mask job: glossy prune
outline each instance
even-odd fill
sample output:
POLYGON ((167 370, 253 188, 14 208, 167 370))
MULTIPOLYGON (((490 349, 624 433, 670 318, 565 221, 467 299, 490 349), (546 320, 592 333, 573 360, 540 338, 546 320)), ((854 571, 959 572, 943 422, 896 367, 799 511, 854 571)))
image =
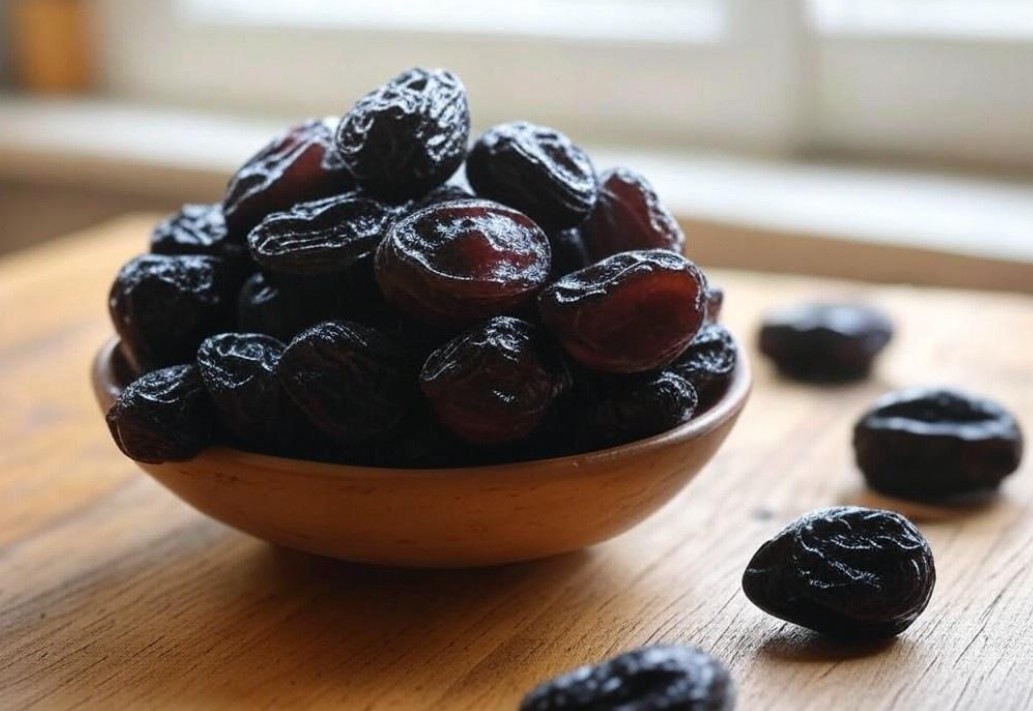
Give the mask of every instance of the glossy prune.
POLYGON ((724 302, 724 291, 721 287, 713 286, 708 286, 706 293, 706 323, 719 323, 721 312, 724 302))
POLYGON ((335 138, 338 153, 364 191, 382 199, 397 202, 419 197, 447 180, 458 168, 465 157, 470 128, 469 110, 465 88, 455 75, 445 70, 429 70, 414 68, 397 76, 381 87, 361 98, 341 120, 335 138))
POLYGON ((839 303, 805 303, 769 313, 763 320, 759 341, 760 351, 771 359, 781 374, 793 379, 808 382, 845 382, 863 379, 868 376, 875 358, 892 338, 892 324, 883 313, 872 307, 861 304, 839 303))
POLYGON ((556 396, 569 385, 569 377, 544 335, 534 324, 511 317, 496 317, 450 341, 427 358, 420 375, 421 389, 430 402, 436 416, 444 425, 463 438, 476 443, 499 443, 523 438, 539 425, 556 396))
POLYGON ((757 606, 776 617, 830 636, 848 638, 893 636, 908 628, 925 608, 933 591, 936 576, 932 552, 926 539, 910 521, 895 512, 855 507, 834 507, 814 511, 794 521, 760 547, 748 565, 742 580, 744 593, 757 606))
POLYGON ((242 244, 250 231, 269 214, 286 210, 298 203, 315 200, 353 190, 356 185, 348 170, 338 156, 333 145, 335 124, 329 119, 312 119, 289 129, 272 140, 242 166, 230 181, 223 203, 226 223, 232 238, 242 244))
POLYGON ((152 233, 150 243, 150 251, 155 254, 174 255, 203 255, 223 258, 229 262, 247 262, 250 258, 246 246, 232 241, 229 238, 221 203, 213 204, 185 204, 179 211, 168 216, 157 225, 152 233))
POLYGON ((581 407, 577 416, 576 437, 578 448, 585 451, 611 447, 649 437, 672 429, 688 421, 696 411, 699 402, 697 393, 691 383, 676 372, 668 370, 650 374, 624 377, 614 381, 599 381, 593 387, 594 392, 581 407))
POLYGON ((335 440, 346 443, 358 442, 388 430, 401 420, 413 402, 416 392, 415 375, 408 356, 401 346, 375 329, 348 321, 337 320, 323 322, 301 332, 290 343, 280 358, 277 374, 284 388, 316 428, 335 440))
POLYGON ((587 218, 596 202, 598 190, 594 168, 587 154, 558 131, 524 121, 496 125, 484 133, 472 146, 466 162, 466 176, 477 195, 509 206, 526 214, 548 232, 577 226, 587 218))
POLYGON ((125 455, 137 461, 152 463, 189 460, 215 440, 215 410, 195 365, 176 365, 145 374, 126 387, 106 414, 106 421, 115 443, 125 455))
POLYGON ((684 243, 684 235, 673 215, 663 206, 649 182, 641 174, 626 168, 616 168, 601 174, 597 204, 581 227, 583 240, 590 256, 596 261, 621 252, 637 250, 664 249, 681 254, 684 243))
POLYGON ((239 279, 222 259, 196 255, 142 255, 123 265, 109 292, 109 312, 116 331, 122 340, 124 351, 138 370, 144 371, 163 366, 193 361, 198 346, 207 336, 232 329, 234 319, 234 309, 239 279))
POLYGON ((692 383, 698 395, 700 408, 705 409, 717 402, 726 390, 733 376, 737 363, 737 347, 731 334, 723 327, 717 324, 709 324, 702 327, 688 347, 668 368, 692 383))
POLYGON ((870 487, 884 493, 906 498, 931 500, 996 490, 1003 479, 1018 468, 1023 454, 1023 437, 1016 419, 997 403, 956 390, 919 388, 893 392, 877 400, 855 425, 853 443, 856 461, 870 487))
POLYGON ((571 228, 553 233, 549 237, 552 255, 552 267, 549 280, 551 282, 569 274, 589 266, 592 262, 585 248, 578 229, 571 228))
POLYGON ((536 224, 523 214, 493 202, 482 200, 462 200, 428 207, 394 223, 376 251, 376 279, 386 299, 402 310, 429 324, 450 327, 471 324, 494 315, 510 312, 531 299, 546 282, 551 264, 550 247, 546 236, 536 224))
POLYGON ((572 357, 591 369, 619 373, 641 372, 667 366, 682 353, 702 326, 705 314, 705 278, 697 266, 678 254, 664 250, 647 250, 618 254, 562 278, 545 289, 538 298, 539 309, 545 323, 572 357))
POLYGON ((535 688, 524 697, 520 705, 520 711, 730 711, 735 707, 735 687, 726 669, 717 659, 697 648, 678 645, 654 645, 633 650, 594 665, 586 665, 556 677, 535 688))

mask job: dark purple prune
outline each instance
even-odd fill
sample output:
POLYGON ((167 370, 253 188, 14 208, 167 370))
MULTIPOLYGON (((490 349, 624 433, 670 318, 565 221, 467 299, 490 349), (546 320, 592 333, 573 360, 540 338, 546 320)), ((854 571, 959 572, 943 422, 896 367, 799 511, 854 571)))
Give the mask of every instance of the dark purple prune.
POLYGON ((731 711, 735 705, 735 686, 725 667, 714 657, 694 647, 675 645, 654 645, 630 651, 597 664, 583 666, 547 681, 529 692, 521 702, 520 711, 731 711))
POLYGON ((598 201, 588 218, 581 227, 583 241, 590 256, 596 261, 621 252, 636 250, 664 249, 681 254, 684 243, 684 235, 673 215, 663 206, 649 182, 641 175, 627 168, 616 168, 601 174, 598 201))
POLYGON ((355 192, 319 200, 297 204, 287 211, 269 214, 248 235, 248 244, 253 258, 261 267, 275 273, 303 276, 339 273, 354 263, 373 254, 384 233, 395 217, 395 213, 371 199, 355 192))
POLYGON ((222 259, 193 255, 140 255, 124 265, 116 277, 109 294, 109 312, 116 331, 122 340, 124 350, 136 368, 143 371, 162 366, 193 361, 199 343, 210 335, 232 329, 234 319, 234 304, 240 280, 222 259))
POLYGON ((592 262, 585 248, 578 229, 572 228, 553 233, 549 236, 552 255, 552 267, 549 280, 551 282, 569 274, 589 266, 592 262))
POLYGON ((293 339, 281 356, 277 374, 283 386, 314 426, 330 437, 345 443, 358 442, 390 429, 403 417, 415 398, 416 380, 409 358, 401 346, 375 329, 352 322, 339 320, 323 322, 301 332, 293 339))
POLYGON ((560 132, 524 121, 493 126, 475 142, 467 158, 466 175, 477 195, 505 204, 526 214, 548 232, 577 226, 587 218, 596 202, 598 190, 595 171, 587 154, 560 132))
POLYGON ((685 351, 668 368, 690 382, 698 393, 700 409, 708 408, 717 402, 724 393, 732 379, 737 363, 737 347, 731 334, 722 326, 715 324, 709 324, 703 326, 685 351))
POLYGON ((231 237, 243 244, 249 232, 269 214, 287 210, 297 204, 355 190, 355 182, 334 148, 334 122, 329 119, 312 119, 289 129, 272 140, 241 167, 229 183, 224 201, 225 220, 231 237))
POLYGON ((202 255, 222 258, 229 262, 247 262, 250 258, 246 246, 234 242, 229 239, 222 206, 219 202, 214 204, 186 204, 177 212, 163 219, 155 228, 151 236, 150 251, 155 254, 174 255, 202 255))
POLYGON ((470 118, 466 90, 458 78, 449 71, 414 68, 401 74, 359 100, 340 122, 335 140, 338 153, 364 191, 382 199, 397 202, 419 197, 447 180, 460 166, 465 156, 470 128, 470 118))
POLYGON ((551 263, 549 241, 538 226, 522 213, 486 200, 464 200, 427 207, 394 223, 376 252, 376 279, 386 299, 402 310, 429 324, 450 327, 471 324, 494 315, 510 312, 531 299, 546 282, 551 263))
POLYGON ((350 283, 346 278, 346 274, 302 277, 291 277, 287 275, 269 276, 259 273, 252 275, 244 284, 239 293, 237 304, 238 327, 240 331, 262 333, 289 342, 297 333, 320 322, 346 316, 348 312, 347 302, 351 300, 350 283))
POLYGON ((708 286, 706 293, 706 323, 718 323, 720 320, 720 316, 724 301, 724 290, 716 286, 708 286))
POLYGON ((656 435, 674 428, 690 420, 698 406, 698 395, 690 382, 676 372, 662 371, 658 373, 625 377, 611 381, 599 380, 593 388, 594 392, 581 407, 575 428, 575 437, 579 449, 587 451, 615 446, 656 435))
POLYGON ((415 212, 426 207, 458 200, 466 200, 475 198, 474 194, 464 186, 454 183, 447 183, 433 190, 412 204, 412 208, 408 212, 415 212))
POLYGON ((115 443, 125 455, 137 461, 152 463, 188 460, 213 443, 215 435, 215 410, 195 365, 176 365, 145 374, 126 387, 106 414, 106 420, 115 443))
POLYGON ((471 466, 482 462, 481 452, 443 426, 425 405, 416 407, 391 429, 364 442, 357 453, 349 455, 352 463, 368 466, 410 469, 449 468, 471 466))
POLYGON ((772 360, 781 374, 793 379, 808 382, 847 382, 867 378, 874 360, 892 338, 892 324, 884 314, 872 307, 861 304, 806 303, 769 313, 763 320, 759 341, 760 351, 772 360))
POLYGON ((1016 419, 1006 410, 995 402, 955 390, 915 388, 890 393, 877 400, 855 425, 853 443, 856 461, 870 487, 886 494, 920 500, 932 500, 991 491, 997 488, 1003 479, 1018 468, 1023 454, 1023 437, 1016 419))
POLYGON ((748 565, 742 580, 743 591, 753 603, 773 616, 833 637, 856 638, 893 636, 908 628, 925 608, 933 591, 936 576, 932 552, 926 539, 910 521, 895 512, 855 507, 834 507, 814 511, 794 521, 760 547, 748 565))
POLYGON ((429 355, 419 376, 421 389, 430 402, 436 416, 444 425, 463 438, 473 442, 486 444, 512 441, 525 437, 539 425, 556 396, 569 385, 569 378, 557 354, 553 352, 543 333, 531 323, 510 317, 496 317, 454 339, 429 355))
POLYGON ((545 289, 538 298, 539 308, 544 322, 572 357, 592 369, 618 373, 640 372, 667 366, 682 353, 702 326, 705 313, 705 277, 696 265, 678 254, 664 250, 647 250, 618 254, 562 278, 545 289))

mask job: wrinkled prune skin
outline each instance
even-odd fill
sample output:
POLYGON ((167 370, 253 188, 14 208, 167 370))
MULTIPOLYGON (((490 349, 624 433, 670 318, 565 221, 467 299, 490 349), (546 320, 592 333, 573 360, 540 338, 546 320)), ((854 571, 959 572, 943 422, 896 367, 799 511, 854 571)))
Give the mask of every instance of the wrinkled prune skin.
POLYGON ((543 321, 574 359, 595 370, 618 373, 642 372, 667 366, 682 353, 702 326, 705 314, 705 277, 696 265, 678 254, 664 250, 646 250, 618 254, 566 276, 547 287, 539 296, 538 303, 543 321))
POLYGON ((626 168, 615 168, 600 175, 600 184, 597 202, 589 217, 581 226, 583 240, 590 256, 596 261, 621 252, 637 250, 664 249, 681 254, 684 243, 684 235, 673 215, 663 206, 649 182, 641 174, 626 168))
POLYGON ((460 166, 465 156, 470 130, 470 118, 466 91, 460 80, 449 71, 414 68, 401 74, 359 100, 340 122, 335 139, 338 154, 351 171, 363 190, 379 198, 392 202, 400 202, 419 197, 446 181, 460 166))
POLYGON ((699 403, 697 392, 690 382, 676 372, 667 370, 656 373, 597 381, 593 388, 594 392, 581 407, 576 420, 576 442, 581 452, 616 446, 656 435, 674 428, 690 420, 696 411, 699 403))
POLYGON ((708 286, 705 297, 706 301, 706 317, 705 322, 709 324, 719 322, 721 312, 724 302, 724 291, 721 287, 713 286, 708 286))
POLYGON ((690 382, 698 394, 700 410, 708 408, 718 401, 727 389, 732 379, 737 363, 737 348, 733 337, 725 328, 717 324, 709 324, 703 326, 686 349, 668 368, 690 382))
POLYGON ((892 324, 883 313, 872 307, 861 304, 805 303, 770 313, 764 318, 759 339, 759 349, 774 362, 780 373, 792 379, 807 382, 849 382, 863 379, 868 376, 875 358, 889 342, 892 336, 892 324))
POLYGON ((992 491, 1020 466, 1024 445, 1023 435, 1014 416, 995 402, 956 390, 935 388, 917 388, 893 392, 877 400, 854 426, 853 443, 856 460, 869 486, 888 495, 921 500, 933 500, 992 491))
POLYGON ((546 282, 551 264, 551 253, 547 237, 536 224, 523 214, 499 204, 483 200, 467 200, 439 204, 419 211, 394 223, 377 249, 375 260, 376 278, 384 297, 398 308, 429 324, 444 327, 462 327, 493 316, 510 312, 532 299, 546 282))
POLYGON ((233 263, 250 261, 250 256, 246 247, 229 239, 222 206, 219 202, 214 204, 186 204, 177 212, 168 216, 157 225, 151 235, 150 250, 153 254, 176 255, 203 255, 217 257, 233 263))
POLYGON ((927 606, 935 584, 935 567, 929 543, 912 523, 896 512, 856 507, 834 507, 814 511, 792 522, 758 550, 748 565, 742 580, 743 591, 754 604, 776 617, 830 636, 845 638, 876 638, 893 636, 907 629, 927 606))
POLYGON ((242 166, 230 181, 223 203, 226 223, 232 239, 242 244, 251 230, 269 214, 287 210, 298 203, 315 200, 354 190, 357 185, 333 147, 335 123, 332 119, 312 119, 289 129, 273 139, 242 166))
POLYGON ((569 386, 569 376, 541 330, 532 324, 512 317, 496 317, 462 334, 429 355, 421 370, 420 385, 439 421, 462 438, 479 444, 492 444, 524 438, 539 425, 557 395, 569 386))
POLYGON ((248 243, 252 257, 263 268, 275 273, 303 276, 339 273, 360 260, 373 254, 387 228, 395 218, 395 213, 374 200, 357 193, 350 193, 320 200, 297 204, 287 211, 269 214, 248 234, 248 243))
POLYGON ((496 125, 484 133, 473 145, 467 158, 466 171, 467 178, 477 195, 509 206, 526 214, 548 232, 577 226, 587 218, 595 204, 598 192, 595 171, 587 154, 558 131, 524 121, 496 125))
POLYGON ((717 659, 694 647, 671 645, 654 645, 627 652, 598 664, 583 666, 547 681, 529 692, 521 702, 520 711, 731 711, 735 705, 735 687, 730 675, 717 659))
POLYGON ((415 375, 407 354, 401 346, 375 329, 352 322, 337 320, 323 322, 301 332, 290 343, 280 358, 276 374, 284 388, 314 426, 329 437, 344 443, 358 442, 388 430, 400 421, 413 402, 416 392, 415 375))
POLYGON ((193 255, 140 255, 124 265, 116 277, 109 294, 109 312, 116 331, 122 340, 124 352, 141 373, 159 367, 193 361, 198 346, 207 336, 232 329, 234 320, 236 295, 240 285, 238 278, 225 262, 217 258, 193 255))
POLYGON ((549 282, 555 281, 573 272, 583 269, 592 263, 577 228, 572 228, 553 233, 549 236, 552 255, 552 268, 550 273, 549 282))
POLYGON ((191 459, 214 441, 216 420, 214 407, 203 384, 196 365, 176 365, 145 374, 124 389, 106 415, 106 421, 115 443, 125 455, 137 461, 157 464, 169 461, 181 461, 191 459))

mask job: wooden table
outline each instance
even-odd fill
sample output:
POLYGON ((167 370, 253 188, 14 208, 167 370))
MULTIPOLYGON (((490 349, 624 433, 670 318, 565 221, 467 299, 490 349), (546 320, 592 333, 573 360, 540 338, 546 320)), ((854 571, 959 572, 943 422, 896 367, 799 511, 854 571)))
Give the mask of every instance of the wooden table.
POLYGON ((430 572, 364 568, 279 550, 203 518, 147 478, 116 450, 93 403, 87 379, 88 360, 110 330, 104 306, 108 283, 121 262, 144 247, 150 220, 135 217, 0 261, 0 709, 85 707, 513 709, 525 689, 553 673, 645 643, 663 640, 698 644, 726 661, 739 687, 741 709, 1033 709, 1033 518, 1028 510, 1033 480, 1028 462, 992 506, 922 522, 936 554, 939 583, 927 612, 894 643, 875 646, 833 645, 766 616, 743 598, 738 579, 755 548, 791 518, 811 508, 864 499, 848 448, 850 427, 863 406, 886 389, 918 383, 958 384, 997 398, 1033 424, 1033 300, 1023 297, 866 286, 739 273, 717 274, 727 291, 727 323, 749 342, 763 308, 813 294, 863 296, 892 312, 900 333, 870 383, 820 390, 781 382, 756 360, 756 390, 744 416, 717 458, 670 506, 634 531, 591 550, 537 563, 486 570, 430 572))

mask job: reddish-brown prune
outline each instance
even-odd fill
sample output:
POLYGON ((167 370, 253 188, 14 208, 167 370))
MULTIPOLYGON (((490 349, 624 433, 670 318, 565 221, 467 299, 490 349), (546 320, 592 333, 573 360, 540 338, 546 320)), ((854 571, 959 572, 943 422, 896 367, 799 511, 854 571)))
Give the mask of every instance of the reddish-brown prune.
POLYGON ((357 193, 350 193, 314 201, 297 204, 289 210, 268 215, 249 233, 248 242, 252 257, 261 267, 275 273, 303 276, 339 273, 359 260, 372 255, 387 228, 395 217, 395 213, 374 200, 357 193))
POLYGON ((298 203, 315 200, 355 189, 355 182, 334 148, 334 122, 329 119, 312 119, 289 129, 272 140, 241 167, 229 183, 223 205, 227 227, 232 238, 242 244, 250 231, 269 214, 287 210, 298 203))
POLYGON ((112 285, 109 296, 109 312, 116 331, 122 340, 124 351, 138 370, 145 371, 158 367, 193 361, 198 346, 207 336, 232 329, 234 319, 234 307, 239 281, 235 273, 221 259, 195 255, 141 255, 123 266, 112 285))
POLYGON ((618 373, 642 372, 667 366, 682 353, 702 326, 705 314, 705 277, 696 265, 678 254, 664 250, 645 250, 618 254, 560 279, 544 290, 537 300, 543 320, 572 357, 592 369, 618 373))
POLYGON ((718 323, 720 320, 720 316, 724 301, 724 291, 721 287, 715 286, 708 286, 706 293, 706 323, 718 323))
POLYGON ((386 299, 407 313, 430 324, 451 327, 471 324, 494 315, 511 312, 534 296, 546 282, 551 264, 550 248, 547 237, 536 224, 523 214, 499 204, 483 200, 464 200, 427 207, 398 221, 388 230, 376 253, 376 279, 386 299))
POLYGON ((459 79, 449 71, 414 68, 397 76, 381 87, 361 98, 341 120, 335 138, 338 153, 364 191, 388 201, 399 202, 419 197, 447 180, 459 167, 465 157, 470 128, 470 119, 466 91, 459 79))
POLYGON ((892 324, 884 314, 875 308, 861 304, 805 303, 769 313, 763 320, 759 341, 760 351, 771 359, 780 372, 787 377, 806 382, 845 382, 863 379, 870 373, 873 361, 892 338, 892 324))
POLYGON ((626 168, 616 168, 603 173, 600 178, 599 194, 594 209, 581 227, 583 240, 590 256, 596 261, 617 253, 635 250, 664 249, 681 254, 684 242, 684 235, 673 215, 663 206, 649 182, 638 173, 626 168))
POLYGON ((552 255, 552 267, 549 280, 551 282, 588 266, 592 263, 577 228, 572 228, 553 233, 549 236, 552 255))
POLYGON ((732 379, 737 363, 737 347, 731 334, 722 326, 715 324, 709 324, 703 326, 685 351, 668 368, 690 382, 698 393, 700 409, 710 408, 723 395, 732 379))
POLYGON ((250 258, 246 246, 235 242, 229 239, 222 206, 219 202, 214 204, 186 204, 177 212, 167 217, 158 223, 151 235, 150 250, 153 254, 176 255, 204 255, 222 258, 229 262, 248 262, 250 258))
POLYGON ((998 487, 1003 479, 1018 468, 1023 454, 1023 437, 1016 419, 997 403, 956 390, 916 388, 890 393, 877 400, 855 425, 853 443, 856 461, 870 487, 886 494, 920 500, 933 500, 992 491, 998 487))
POLYGON ((436 416, 444 425, 463 438, 476 443, 500 443, 524 438, 539 425, 556 396, 569 385, 569 376, 545 335, 533 324, 512 317, 496 317, 450 341, 427 358, 420 375, 421 389, 430 402, 436 416))
POLYGON ((115 443, 126 456, 141 462, 158 463, 191 459, 215 440, 215 410, 195 365, 176 365, 145 374, 125 388, 107 413, 106 420, 115 443))
POLYGON ((529 692, 521 702, 520 711, 731 711, 735 705, 735 686, 726 669, 717 659, 697 648, 677 645, 653 645, 630 651, 597 664, 583 666, 549 680, 529 692))
POLYGON ((577 226, 587 218, 596 202, 598 190, 595 171, 587 154, 558 131, 524 121, 493 126, 475 142, 467 158, 466 175, 477 195, 505 204, 526 214, 548 232, 577 226))
POLYGON ((609 382, 601 380, 593 387, 594 391, 579 408, 574 434, 578 449, 585 451, 615 446, 659 434, 687 422, 698 408, 698 396, 692 384, 676 372, 666 370, 656 373, 624 377, 609 382))
POLYGON ((323 322, 301 332, 293 339, 280 358, 277 374, 283 386, 314 426, 331 438, 344 443, 358 442, 388 430, 401 420, 414 401, 416 386, 414 370, 404 349, 390 338, 372 328, 351 322, 338 320, 323 322))
POLYGON ((935 584, 935 568, 930 545, 913 524, 895 512, 855 507, 834 507, 814 511, 792 522, 758 550, 748 565, 742 580, 743 589, 748 598, 761 609, 779 618, 830 636, 847 638, 886 637, 898 634, 910 626, 927 605, 935 584))

